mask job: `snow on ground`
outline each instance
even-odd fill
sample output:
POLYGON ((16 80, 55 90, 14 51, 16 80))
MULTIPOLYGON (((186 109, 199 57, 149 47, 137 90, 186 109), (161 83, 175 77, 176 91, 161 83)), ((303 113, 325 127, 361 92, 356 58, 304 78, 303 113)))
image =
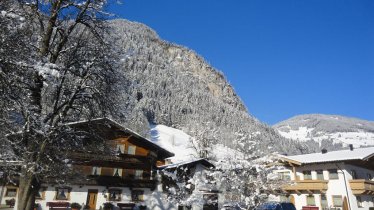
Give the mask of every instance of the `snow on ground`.
MULTIPOLYGON (((176 155, 170 159, 172 163, 176 163, 184 161, 194 160, 199 158, 197 155, 196 151, 192 148, 191 143, 190 136, 181 130, 170 127, 163 125, 152 125, 151 128, 151 140, 155 143, 164 148, 174 153, 176 155)), ((246 167, 247 161, 244 161, 247 155, 221 144, 216 144, 218 145, 214 145, 211 151, 212 156, 216 159, 218 163, 225 162, 232 162, 241 163, 242 167, 246 167)))
POLYGON ((310 137, 310 133, 312 132, 314 128, 301 127, 300 126, 298 130, 289 130, 289 132, 278 131, 282 136, 286 138, 293 139, 301 141, 307 141, 311 139, 310 137))
POLYGON ((320 132, 316 135, 313 136, 312 132, 314 128, 301 127, 300 126, 298 130, 291 130, 288 132, 278 131, 280 134, 286 138, 288 138, 301 141, 313 140, 319 142, 323 140, 331 139, 335 143, 343 143, 344 147, 352 143, 354 147, 366 146, 370 146, 374 145, 374 133, 364 132, 365 131, 350 132, 346 132, 326 133, 320 132))
POLYGON ((151 140, 160 146, 174 153, 176 155, 169 159, 174 163, 190 160, 197 159, 196 151, 192 148, 191 143, 190 136, 181 130, 170 127, 163 125, 152 125, 151 128, 151 140))

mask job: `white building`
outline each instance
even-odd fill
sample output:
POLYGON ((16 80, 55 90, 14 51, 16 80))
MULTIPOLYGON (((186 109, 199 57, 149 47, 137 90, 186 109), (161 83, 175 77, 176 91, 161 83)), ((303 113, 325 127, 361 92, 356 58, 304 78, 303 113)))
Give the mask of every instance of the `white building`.
POLYGON ((282 187, 283 193, 287 196, 281 196, 280 200, 287 200, 295 204, 295 208, 299 210, 306 206, 314 206, 310 209, 327 209, 331 208, 347 210, 374 210, 374 147, 355 149, 351 146, 349 150, 334 151, 330 152, 324 150, 320 153, 291 156, 282 156, 281 161, 285 163, 288 169, 278 171, 282 178, 287 180, 291 180, 292 184, 282 187))

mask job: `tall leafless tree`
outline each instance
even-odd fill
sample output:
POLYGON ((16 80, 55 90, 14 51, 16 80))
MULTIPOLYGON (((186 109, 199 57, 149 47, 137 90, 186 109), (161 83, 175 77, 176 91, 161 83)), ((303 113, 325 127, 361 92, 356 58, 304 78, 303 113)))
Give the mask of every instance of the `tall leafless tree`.
POLYGON ((115 92, 116 83, 120 80, 120 74, 115 71, 116 59, 105 38, 106 29, 104 18, 107 14, 103 10, 108 1, 104 0, 1 0, 0 5, 0 103, 1 108, 0 115, 0 149, 7 152, 2 158, 12 158, 20 163, 22 167, 18 168, 19 188, 17 208, 21 210, 32 209, 35 199, 35 194, 39 189, 43 176, 55 169, 50 161, 64 162, 64 152, 73 147, 81 146, 79 138, 75 138, 64 124, 70 121, 105 115, 109 107, 113 107, 113 100, 108 99, 111 93, 115 92))

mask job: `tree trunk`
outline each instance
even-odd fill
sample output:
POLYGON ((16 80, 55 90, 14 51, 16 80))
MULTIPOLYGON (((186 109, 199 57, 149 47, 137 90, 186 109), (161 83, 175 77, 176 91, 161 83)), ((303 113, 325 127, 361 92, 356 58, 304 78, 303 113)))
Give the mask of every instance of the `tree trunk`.
MULTIPOLYGON (((27 160, 22 167, 19 179, 19 190, 17 204, 17 210, 33 210, 35 199, 35 194, 39 191, 40 185, 36 178, 35 173, 35 168, 29 164, 34 164, 39 161, 34 156, 27 153, 29 152, 33 153, 37 147, 39 148, 38 142, 33 138, 36 138, 36 135, 32 135, 26 134, 25 141, 25 153, 24 160, 27 160)), ((33 132, 33 129, 40 130, 42 125, 41 120, 42 106, 41 102, 42 98, 43 80, 43 77, 36 72, 33 76, 33 80, 34 84, 30 90, 30 104, 31 106, 30 111, 33 117, 30 118, 28 123, 29 123, 31 128, 29 132, 33 132)), ((45 151, 40 150, 40 154, 45 151)))
MULTIPOLYGON (((40 116, 42 109, 41 101, 43 85, 43 77, 37 72, 35 72, 33 76, 34 86, 30 89, 31 93, 30 95, 31 99, 30 103, 32 107, 31 106, 33 114, 36 114, 40 116)), ((38 123, 39 125, 39 122, 31 122, 34 123, 38 123)))
POLYGON ((59 12, 58 11, 60 8, 62 1, 63 0, 56 0, 52 5, 50 17, 49 19, 45 33, 42 37, 41 41, 40 52, 41 56, 45 56, 48 54, 50 45, 50 41, 53 33, 53 29, 55 25, 56 21, 58 17, 59 12))
POLYGON ((35 201, 35 197, 37 191, 38 192, 40 187, 34 175, 30 174, 31 173, 26 172, 26 169, 24 169, 19 181, 19 190, 17 204, 17 210, 33 210, 35 201))

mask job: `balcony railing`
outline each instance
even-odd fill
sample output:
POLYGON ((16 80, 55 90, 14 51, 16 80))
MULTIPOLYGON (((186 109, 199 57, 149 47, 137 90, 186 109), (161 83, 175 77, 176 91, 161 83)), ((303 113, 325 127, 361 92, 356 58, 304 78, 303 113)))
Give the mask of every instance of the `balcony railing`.
POLYGON ((326 180, 298 180, 291 184, 283 186, 282 189, 282 190, 290 192, 292 191, 293 192, 300 193, 305 191, 309 193, 316 192, 314 191, 322 192, 326 192, 328 188, 328 181, 326 180))
POLYGON ((139 179, 127 177, 122 178, 124 177, 104 176, 88 176, 87 179, 84 184, 91 185, 109 186, 124 187, 132 187, 145 188, 149 188, 153 189, 156 187, 157 181, 158 180, 148 179, 139 179))
POLYGON ((374 194, 374 181, 367 180, 363 179, 353 179, 355 180, 350 180, 349 183, 353 194, 357 195, 366 194, 374 194))

